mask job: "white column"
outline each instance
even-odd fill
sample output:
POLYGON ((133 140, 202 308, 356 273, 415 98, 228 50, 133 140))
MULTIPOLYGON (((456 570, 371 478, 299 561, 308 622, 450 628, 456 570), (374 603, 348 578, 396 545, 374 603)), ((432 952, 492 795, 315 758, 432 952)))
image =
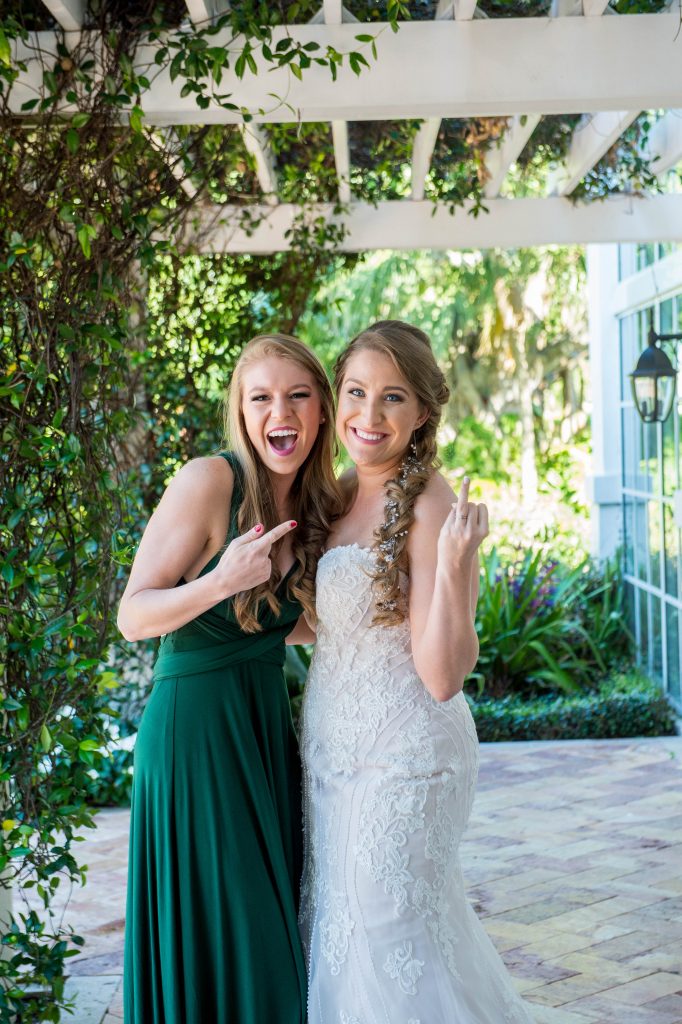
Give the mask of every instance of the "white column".
POLYGON ((622 541, 621 468, 622 439, 621 434, 619 348, 618 321, 612 310, 612 302, 618 280, 618 248, 616 244, 587 245, 587 270, 592 439, 593 448, 591 474, 587 481, 587 495, 591 503, 591 554, 601 559, 612 556, 622 541))

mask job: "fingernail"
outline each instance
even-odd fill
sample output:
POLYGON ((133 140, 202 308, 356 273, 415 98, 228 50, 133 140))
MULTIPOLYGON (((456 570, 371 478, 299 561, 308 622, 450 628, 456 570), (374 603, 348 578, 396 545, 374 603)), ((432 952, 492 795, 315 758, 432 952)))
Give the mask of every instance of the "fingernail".
POLYGON ((290 520, 290 526, 293 528, 297 526, 298 525, 296 521, 292 520, 291 522, 290 520))
POLYGON ((255 532, 258 533, 262 532, 263 528, 264 527, 260 524, 257 524, 255 528, 255 532))
POLYGON ((464 483, 469 484, 470 482, 470 478, 467 476, 465 476, 463 480, 464 483))

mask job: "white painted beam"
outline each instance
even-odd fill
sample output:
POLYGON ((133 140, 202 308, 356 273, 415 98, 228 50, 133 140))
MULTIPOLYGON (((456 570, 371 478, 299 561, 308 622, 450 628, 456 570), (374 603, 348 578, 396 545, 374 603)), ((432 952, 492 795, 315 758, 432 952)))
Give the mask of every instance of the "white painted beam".
MULTIPOLYGON (((332 204, 312 206, 308 211, 311 220, 321 216, 332 222, 345 224, 349 232, 339 247, 343 251, 437 249, 513 248, 552 244, 576 244, 622 242, 682 241, 682 195, 664 194, 639 199, 631 196, 613 197, 606 201, 588 204, 575 204, 564 198, 491 199, 486 204, 490 212, 474 217, 469 215, 471 204, 450 213, 447 204, 399 201, 382 202, 376 208, 370 204, 352 203, 347 215, 335 218, 332 204)), ((239 227, 244 210, 237 207, 216 207, 202 211, 200 225, 189 224, 186 244, 203 252, 241 252, 262 253, 287 250, 291 245, 290 231, 300 208, 286 203, 274 207, 249 207, 249 219, 261 214, 262 220, 251 233, 239 227)))
POLYGON ((658 175, 663 175, 682 161, 682 108, 668 110, 652 127, 650 131, 647 146, 647 156, 651 162, 651 170, 658 175))
POLYGON ((628 111, 608 111, 586 116, 577 125, 573 133, 571 144, 564 167, 558 169, 550 184, 550 192, 560 195, 569 195, 577 185, 633 122, 639 114, 640 109, 628 111))
POLYGON ((475 16, 477 5, 477 0, 439 0, 435 16, 435 20, 443 20, 454 17, 457 20, 463 21, 472 20, 475 16))
POLYGON ((332 133, 334 154, 338 184, 338 195, 341 203, 348 203, 351 199, 350 176, 350 155, 348 135, 348 126, 346 121, 332 121, 332 133))
POLYGON ((497 146, 493 145, 486 156, 485 165, 489 176, 484 187, 484 193, 489 199, 498 195, 502 184, 510 168, 524 148, 540 119, 540 114, 523 115, 516 115, 497 146))
POLYGON ((214 18, 226 13, 230 7, 229 3, 224 0, 184 0, 192 23, 196 26, 205 26, 213 20, 214 18))
POLYGON ((259 125, 250 122, 239 127, 246 149, 254 160, 257 178, 265 197, 265 202, 270 206, 278 204, 277 191, 277 179, 274 158, 268 138, 264 131, 259 125))
POLYGON ((425 121, 421 124, 414 138, 412 154, 411 175, 411 199, 417 201, 423 200, 425 189, 425 180, 429 170, 432 156, 436 143, 441 122, 441 118, 433 118, 425 121))
MULTIPOLYGON (((324 5, 309 20, 308 24, 335 24, 348 23, 359 24, 359 19, 349 11, 346 8, 343 4, 339 4, 337 0, 325 0, 324 5)), ((374 26, 367 26, 373 30, 374 26)))
MULTIPOLYGON (((232 93, 236 103, 253 111, 259 122, 317 121, 489 116, 635 110, 679 107, 682 93, 682 37, 676 12, 607 18, 535 18, 403 23, 397 33, 372 26, 377 38, 378 60, 357 76, 345 65, 334 83, 327 68, 312 65, 298 82, 285 68, 273 72, 263 65, 260 73, 240 80, 231 72, 224 75, 220 91, 232 93), (270 93, 286 98, 286 104, 274 101, 270 93)), ((171 82, 167 67, 159 70, 150 89, 141 98, 147 120, 151 124, 240 122, 240 113, 215 106, 200 111, 192 95, 181 97, 183 79, 171 82)), ((355 24, 289 26, 273 31, 273 49, 287 32, 302 43, 317 42, 324 51, 329 43, 343 52, 357 47, 355 24)), ((22 103, 40 93, 43 66, 30 49, 22 40, 13 44, 17 57, 30 63, 27 73, 21 73, 10 94, 10 108, 19 114, 22 103)), ((39 32, 38 41, 45 51, 45 64, 52 66, 50 54, 55 52, 56 35, 39 32)), ((154 66, 155 46, 142 47, 135 62, 138 69, 154 66)), ((215 46, 228 44, 229 31, 222 31, 215 36, 215 46)))
POLYGON ((583 14, 587 17, 598 17, 604 14, 609 5, 609 0, 582 0, 583 10, 583 14))
POLYGON ((84 22, 86 5, 85 0, 43 0, 44 4, 61 27, 66 31, 80 31, 84 22))

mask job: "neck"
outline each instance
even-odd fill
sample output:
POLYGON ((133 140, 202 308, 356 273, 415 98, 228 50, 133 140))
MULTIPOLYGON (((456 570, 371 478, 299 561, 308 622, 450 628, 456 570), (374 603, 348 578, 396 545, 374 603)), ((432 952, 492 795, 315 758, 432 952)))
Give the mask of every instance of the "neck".
POLYGON ((274 473, 268 471, 269 476, 276 508, 281 518, 285 519, 290 516, 291 504, 291 493, 294 482, 296 478, 296 473, 283 475, 274 473))
POLYGON ((367 497, 383 491, 385 482, 398 474, 403 461, 402 457, 396 460, 376 466, 364 466, 356 463, 356 473, 358 494, 367 497))

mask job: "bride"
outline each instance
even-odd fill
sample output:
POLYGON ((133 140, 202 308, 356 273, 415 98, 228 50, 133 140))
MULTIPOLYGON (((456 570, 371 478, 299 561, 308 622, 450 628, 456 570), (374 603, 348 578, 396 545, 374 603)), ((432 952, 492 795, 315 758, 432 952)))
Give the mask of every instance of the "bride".
POLYGON ((317 640, 304 700, 302 741, 306 820, 306 846, 301 905, 301 925, 309 972, 309 1024, 531 1024, 532 1019, 465 896, 457 849, 471 811, 478 766, 476 730, 461 687, 479 656, 473 617, 478 595, 478 548, 488 531, 487 507, 469 502, 466 477, 458 500, 436 468, 436 431, 448 390, 425 333, 405 323, 390 321, 375 324, 352 341, 337 362, 338 433, 356 466, 343 479, 347 510, 334 524, 317 571, 317 640))

